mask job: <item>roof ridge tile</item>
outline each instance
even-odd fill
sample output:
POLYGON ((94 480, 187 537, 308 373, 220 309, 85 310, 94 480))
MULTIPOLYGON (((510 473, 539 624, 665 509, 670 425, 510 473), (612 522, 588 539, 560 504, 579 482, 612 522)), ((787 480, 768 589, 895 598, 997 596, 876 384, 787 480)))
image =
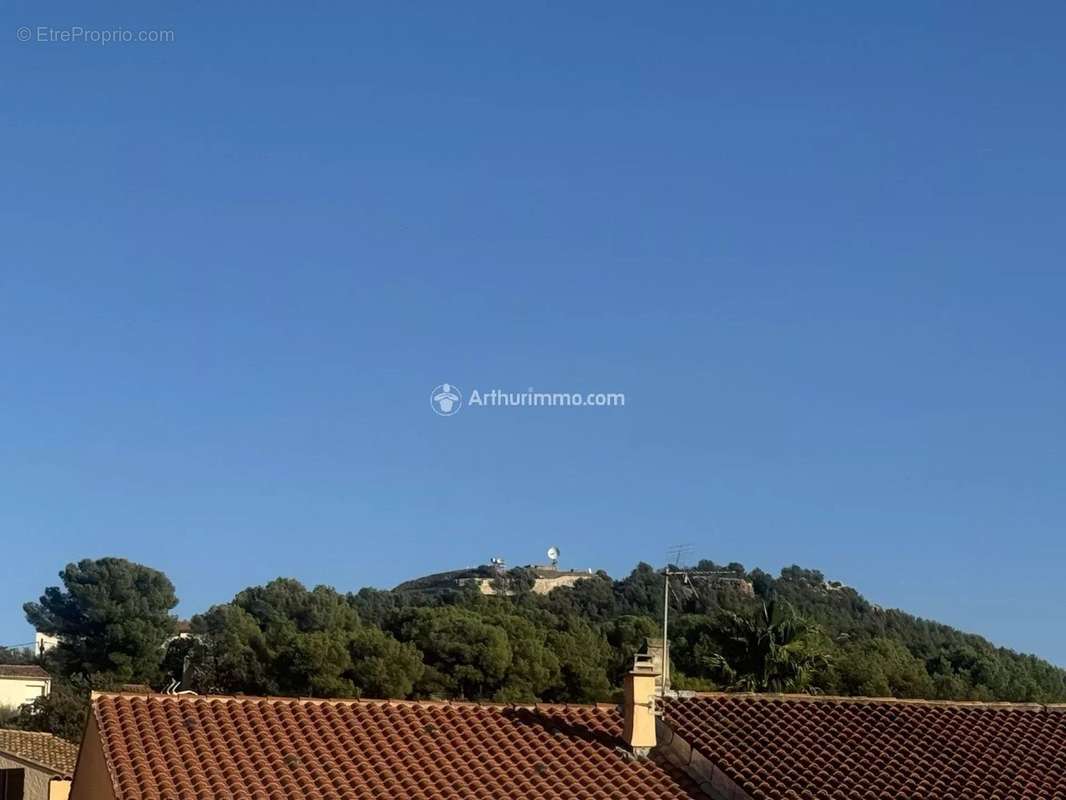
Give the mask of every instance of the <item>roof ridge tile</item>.
POLYGON ((437 707, 465 707, 499 709, 584 709, 602 711, 616 711, 619 704, 598 702, 585 704, 563 703, 523 703, 452 699, 432 699, 363 698, 357 697, 321 698, 301 696, 258 696, 238 694, 180 694, 113 691, 92 691, 91 698, 95 702, 98 698, 117 697, 136 699, 165 699, 192 702, 199 700, 252 702, 259 704, 285 704, 298 703, 336 705, 369 705, 437 707))
POLYGON ((1045 710, 1066 710, 1066 704, 1046 704, 1034 702, 993 701, 967 700, 945 700, 914 698, 820 695, 793 693, 725 692, 687 692, 682 695, 666 698, 667 702, 673 702, 691 699, 724 698, 763 701, 788 701, 913 706, 924 706, 966 708, 1014 709, 1034 711, 1045 710))

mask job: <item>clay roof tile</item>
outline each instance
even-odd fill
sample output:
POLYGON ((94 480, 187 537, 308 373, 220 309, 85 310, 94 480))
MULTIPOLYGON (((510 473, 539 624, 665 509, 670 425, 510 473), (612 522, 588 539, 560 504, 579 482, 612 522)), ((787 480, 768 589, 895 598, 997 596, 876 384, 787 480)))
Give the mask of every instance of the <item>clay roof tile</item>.
POLYGON ((517 800, 573 800, 593 798, 616 800, 688 800, 703 796, 696 785, 681 772, 658 758, 635 760, 620 753, 622 719, 616 707, 551 705, 519 706, 403 701, 337 701, 149 695, 98 694, 93 697, 93 711, 118 800, 167 800, 177 796, 278 797, 329 800, 402 797, 406 800, 444 800, 510 798, 517 800))
POLYGON ((755 799, 776 800, 827 798, 834 800, 864 800, 868 798, 908 800, 1038 800, 1066 796, 1066 716, 1058 708, 1029 704, 943 703, 936 702, 793 696, 709 694, 667 701, 665 720, 679 735, 755 799))
POLYGON ((18 730, 0 729, 0 755, 7 754, 24 761, 29 761, 63 777, 71 777, 77 760, 78 747, 70 742, 48 733, 22 731, 18 730))

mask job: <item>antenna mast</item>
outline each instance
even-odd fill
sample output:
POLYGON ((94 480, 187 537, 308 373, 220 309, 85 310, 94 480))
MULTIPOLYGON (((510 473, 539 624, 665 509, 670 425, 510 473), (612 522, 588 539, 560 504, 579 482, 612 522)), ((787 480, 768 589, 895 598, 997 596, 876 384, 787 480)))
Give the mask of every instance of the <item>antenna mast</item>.
POLYGON ((663 641, 663 672, 661 684, 661 698, 665 698, 670 678, 669 649, 669 638, 668 634, 670 581, 671 576, 683 576, 686 585, 691 577, 707 577, 732 573, 727 570, 708 571, 690 570, 684 567, 684 563, 691 555, 695 547, 691 544, 679 544, 670 548, 668 554, 668 564, 663 568, 664 580, 663 641))

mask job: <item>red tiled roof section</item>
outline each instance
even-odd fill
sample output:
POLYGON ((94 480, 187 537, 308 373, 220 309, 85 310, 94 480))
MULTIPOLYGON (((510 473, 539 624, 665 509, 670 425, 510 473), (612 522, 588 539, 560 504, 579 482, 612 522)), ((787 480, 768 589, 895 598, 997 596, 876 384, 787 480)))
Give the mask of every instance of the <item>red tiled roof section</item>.
POLYGON ((855 800, 871 798, 887 800, 1066 800, 1066 708, 999 704, 959 704, 745 695, 711 695, 668 701, 665 718, 674 730, 756 800, 855 800))
POLYGON ((78 754, 78 746, 49 733, 4 729, 0 729, 0 754, 7 754, 42 766, 64 777, 72 776, 78 754))
POLYGON ((695 785, 674 768, 651 759, 633 760, 620 751, 621 716, 613 706, 506 707, 469 704, 362 701, 318 701, 221 697, 96 695, 92 704, 118 800, 173 800, 196 797, 224 797, 236 800, 283 798, 414 800, 644 800, 673 800, 702 797, 695 785))
POLYGON ((43 679, 49 679, 51 675, 38 665, 22 665, 0 664, 0 678, 43 679))

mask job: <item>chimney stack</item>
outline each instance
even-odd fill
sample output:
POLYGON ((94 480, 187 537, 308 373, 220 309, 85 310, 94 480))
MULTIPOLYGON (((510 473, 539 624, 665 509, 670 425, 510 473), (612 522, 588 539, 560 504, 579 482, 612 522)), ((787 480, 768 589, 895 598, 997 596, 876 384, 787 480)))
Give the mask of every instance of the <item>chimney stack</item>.
POLYGON ((652 657, 652 663, 658 675, 656 679, 656 695, 663 696, 670 691, 669 678, 663 665, 669 661, 669 648, 662 638, 648 638, 646 641, 645 652, 652 657))
POLYGON ((656 717, 655 708, 656 680, 660 675, 651 655, 646 653, 635 655, 633 668, 624 678, 624 728, 623 735, 626 743, 636 755, 645 755, 656 746, 656 717))

